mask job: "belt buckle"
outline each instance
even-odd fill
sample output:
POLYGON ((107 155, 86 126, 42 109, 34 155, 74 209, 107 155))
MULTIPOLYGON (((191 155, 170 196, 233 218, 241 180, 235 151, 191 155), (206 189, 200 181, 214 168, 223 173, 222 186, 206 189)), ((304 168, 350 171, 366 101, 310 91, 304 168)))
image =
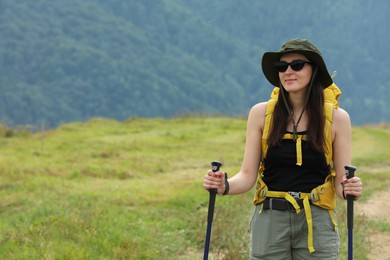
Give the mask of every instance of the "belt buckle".
POLYGON ((301 199, 300 196, 301 192, 297 192, 289 191, 288 194, 289 194, 294 198, 297 200, 301 199))

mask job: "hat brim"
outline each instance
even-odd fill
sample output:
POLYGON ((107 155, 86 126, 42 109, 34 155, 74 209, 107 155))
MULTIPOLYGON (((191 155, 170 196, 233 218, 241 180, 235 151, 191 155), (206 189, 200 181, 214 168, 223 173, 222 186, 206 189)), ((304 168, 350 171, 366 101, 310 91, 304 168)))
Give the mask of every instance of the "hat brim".
POLYGON ((332 77, 329 74, 325 63, 320 55, 316 53, 311 51, 299 50, 286 50, 288 51, 276 52, 268 52, 264 53, 262 60, 262 69, 265 76, 270 83, 274 86, 279 87, 280 83, 279 74, 275 67, 275 63, 279 61, 282 56, 288 53, 298 53, 303 55, 309 59, 313 63, 318 67, 318 79, 323 88, 327 88, 329 86, 333 83, 332 77))

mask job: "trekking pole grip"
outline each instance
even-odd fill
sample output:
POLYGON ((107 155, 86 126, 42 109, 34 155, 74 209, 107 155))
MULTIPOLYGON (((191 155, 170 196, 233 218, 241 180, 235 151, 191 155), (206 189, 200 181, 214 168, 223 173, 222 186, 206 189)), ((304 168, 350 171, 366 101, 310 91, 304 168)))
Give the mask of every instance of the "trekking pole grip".
MULTIPOLYGON (((209 201, 208 218, 208 222, 211 223, 212 223, 213 220, 214 208, 216 196, 218 191, 214 188, 215 189, 209 189, 209 201)), ((221 166, 223 164, 217 161, 213 161, 212 163, 211 161, 212 171, 215 172, 219 171, 221 166)))
MULTIPOLYGON (((221 163, 217 161, 212 161, 211 164, 213 173, 214 172, 215 172, 219 171, 221 166, 222 166, 222 163, 221 163)), ((209 192, 216 193, 217 193, 217 189, 210 189, 209 192)))
POLYGON ((353 166, 348 165, 343 168, 345 168, 345 172, 347 177, 347 179, 349 179, 355 176, 355 174, 356 168, 353 166))
MULTIPOLYGON (((349 179, 355 176, 355 174, 356 168, 353 166, 348 165, 343 168, 345 168, 345 172, 347 179, 349 179)), ((353 199, 356 197, 352 195, 347 195, 347 199, 353 199)))
MULTIPOLYGON (((356 196, 351 195, 347 195, 347 223, 348 229, 352 230, 353 228, 353 220, 354 216, 353 209, 353 204, 355 197, 356 196)), ((355 174, 356 168, 352 166, 345 166, 345 172, 347 179, 349 179, 355 176, 355 174)))
POLYGON ((215 172, 219 171, 221 166, 222 166, 222 163, 221 163, 217 161, 212 161, 211 163, 212 167, 212 171, 215 172))

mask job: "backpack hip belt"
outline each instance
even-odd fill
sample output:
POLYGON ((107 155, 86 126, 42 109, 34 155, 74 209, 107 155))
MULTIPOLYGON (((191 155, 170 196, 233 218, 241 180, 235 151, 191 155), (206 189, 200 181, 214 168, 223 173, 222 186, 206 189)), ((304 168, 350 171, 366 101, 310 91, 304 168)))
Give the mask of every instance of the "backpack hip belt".
MULTIPOLYGON (((257 183, 257 190, 253 201, 255 205, 262 203, 266 198, 282 198, 288 201, 294 208, 297 214, 300 213, 301 208, 298 204, 296 199, 303 199, 303 206, 306 217, 307 224, 308 228, 308 248, 310 253, 315 252, 313 241, 313 224, 312 219, 311 208, 310 204, 312 204, 328 210, 334 226, 334 231, 338 227, 334 215, 334 211, 336 204, 334 181, 335 172, 333 170, 332 173, 328 175, 324 184, 320 185, 315 188, 309 193, 298 192, 299 197, 293 196, 291 192, 277 191, 269 191, 267 186, 264 182, 260 176, 259 177, 257 183)), ((261 207, 260 213, 262 209, 261 207)))

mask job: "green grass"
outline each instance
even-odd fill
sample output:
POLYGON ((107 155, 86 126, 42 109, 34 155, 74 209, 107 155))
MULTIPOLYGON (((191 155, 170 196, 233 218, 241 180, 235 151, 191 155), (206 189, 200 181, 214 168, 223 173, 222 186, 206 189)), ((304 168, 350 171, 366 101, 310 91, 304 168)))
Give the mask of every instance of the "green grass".
MULTIPOLYGON (((244 145, 246 121, 242 119, 224 118, 182 117, 168 120, 131 118, 123 122, 95 117, 91 121, 68 124, 47 132, 32 134, 25 130, 0 127, 0 259, 202 259, 207 217, 208 193, 202 189, 202 180, 210 165, 210 160, 218 160, 224 163, 223 169, 232 175, 240 169, 244 145)), ((217 198, 210 252, 212 259, 248 259, 249 223, 252 211, 252 192, 243 195, 217 198)), ((365 183, 366 192, 362 200, 368 200, 377 190, 386 188, 390 184, 389 175, 389 129, 385 127, 359 127, 353 129, 353 161, 365 183)), ((365 242, 365 235, 370 229, 389 233, 389 222, 370 221, 357 216, 355 220, 355 250, 356 259, 367 259, 368 247, 365 242)), ((339 230, 341 238, 340 259, 345 259, 347 238, 345 203, 339 200, 338 207, 339 230)))

